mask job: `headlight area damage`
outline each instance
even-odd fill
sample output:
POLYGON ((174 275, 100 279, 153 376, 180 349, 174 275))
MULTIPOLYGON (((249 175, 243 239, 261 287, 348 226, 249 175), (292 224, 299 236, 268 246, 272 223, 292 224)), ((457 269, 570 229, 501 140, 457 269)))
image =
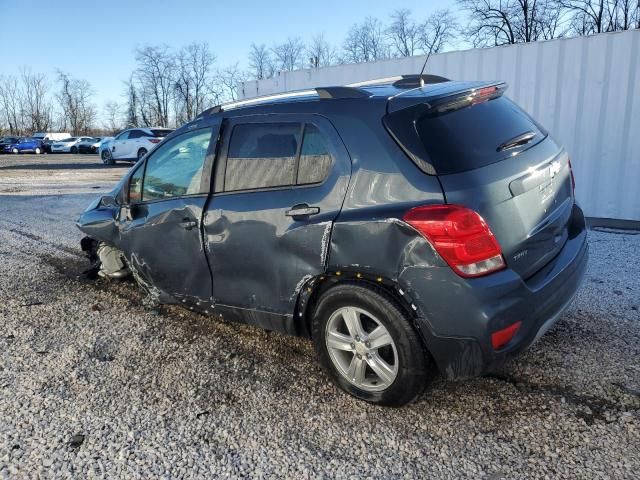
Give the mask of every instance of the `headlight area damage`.
POLYGON ((122 279, 131 275, 131 272, 127 265, 123 252, 119 249, 103 242, 99 242, 89 237, 84 237, 81 241, 81 249, 87 256, 93 267, 87 271, 99 276, 116 279, 122 279))

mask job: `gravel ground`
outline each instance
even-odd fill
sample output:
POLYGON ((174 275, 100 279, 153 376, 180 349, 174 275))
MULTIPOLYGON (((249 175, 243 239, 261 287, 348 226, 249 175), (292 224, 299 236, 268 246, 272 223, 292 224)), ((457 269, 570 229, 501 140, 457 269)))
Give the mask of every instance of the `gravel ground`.
MULTIPOLYGON (((215 476, 281 478, 637 478, 640 463, 640 235, 633 232, 592 231, 589 273, 577 299, 554 329, 529 350, 496 375, 458 383, 436 382, 418 402, 401 409, 380 408, 355 400, 333 387, 315 362, 310 342, 216 320, 176 308, 149 306, 136 284, 88 280, 80 273, 87 267, 78 250, 79 233, 72 224, 91 195, 36 196, 26 187, 21 195, 0 196, 0 478, 70 477, 75 478, 210 478, 215 476)), ((87 191, 105 174, 97 170, 85 180, 87 191)), ((0 168, 0 184, 5 184, 5 172, 0 168)))
POLYGON ((6 155, 0 155, 0 195, 42 195, 75 194, 105 190, 111 187, 132 164, 124 161, 110 167, 105 167, 97 155, 59 154, 37 155, 6 155))

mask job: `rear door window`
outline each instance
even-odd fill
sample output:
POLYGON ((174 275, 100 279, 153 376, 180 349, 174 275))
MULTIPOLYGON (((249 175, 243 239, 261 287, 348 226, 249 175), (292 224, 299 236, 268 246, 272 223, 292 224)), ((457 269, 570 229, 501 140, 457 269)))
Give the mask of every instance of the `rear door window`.
POLYGON ((225 191, 235 191, 294 185, 296 181, 296 162, 301 133, 301 123, 271 123, 269 124, 241 124, 234 127, 231 136, 227 158, 225 176, 225 191))
MULTIPOLYGON (((170 129, 151 129, 152 136, 157 137, 164 137, 168 135, 174 131, 170 129)), ((151 135, 145 134, 146 136, 150 136, 151 135)))
POLYGON ((426 114, 418 120, 416 127, 419 136, 428 154, 430 162, 438 174, 448 174, 461 172, 482 167, 505 159, 520 151, 531 147, 545 138, 548 133, 513 102, 504 96, 484 102, 441 113, 435 112, 426 114), (524 145, 504 149, 505 143, 529 132, 536 135, 524 145), (503 149, 498 148, 502 145, 503 149))

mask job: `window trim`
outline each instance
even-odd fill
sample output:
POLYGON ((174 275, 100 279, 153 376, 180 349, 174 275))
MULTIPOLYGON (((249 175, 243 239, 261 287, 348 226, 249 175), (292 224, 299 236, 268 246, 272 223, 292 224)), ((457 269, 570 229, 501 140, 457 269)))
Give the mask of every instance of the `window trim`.
POLYGON ((299 118, 286 119, 276 117, 265 121, 249 119, 245 120, 243 117, 231 118, 231 124, 229 130, 223 134, 222 146, 221 146, 223 153, 217 161, 223 164, 223 168, 216 168, 215 175, 220 174, 222 177, 221 190, 214 189, 213 195, 230 195, 242 193, 289 190, 304 188, 312 188, 321 186, 327 182, 336 163, 336 154, 331 150, 336 150, 329 135, 327 135, 323 127, 312 119, 306 118, 299 118), (226 191, 226 174, 229 156, 228 155, 234 130, 236 126, 247 125, 254 125, 285 124, 283 123, 300 124, 300 140, 297 146, 295 161, 294 179, 295 183, 290 185, 282 185, 267 187, 261 187, 226 191), (298 184, 298 176, 300 161, 301 150, 304 142, 304 135, 307 125, 314 125, 322 135, 327 145, 327 149, 331 159, 328 170, 322 181, 313 183, 298 184))
POLYGON ((211 180, 211 172, 215 158, 216 146, 219 141, 220 124, 212 123, 184 131, 178 135, 172 137, 169 141, 177 139, 184 135, 208 129, 211 130, 211 136, 203 164, 203 175, 201 181, 201 185, 206 182, 208 186, 206 192, 180 195, 165 198, 157 199, 144 200, 144 186, 147 170, 148 161, 159 151, 161 147, 154 149, 151 153, 146 156, 141 165, 132 167, 131 174, 128 176, 126 184, 127 185, 126 206, 132 206, 145 205, 174 200, 182 198, 192 198, 212 195, 211 180), (131 204, 130 197, 130 188, 132 178, 139 168, 143 169, 141 194, 142 200, 131 204))

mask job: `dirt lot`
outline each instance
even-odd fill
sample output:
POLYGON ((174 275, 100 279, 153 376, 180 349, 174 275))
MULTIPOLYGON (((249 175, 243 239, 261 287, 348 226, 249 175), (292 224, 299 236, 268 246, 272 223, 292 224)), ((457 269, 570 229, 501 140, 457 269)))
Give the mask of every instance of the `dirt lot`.
POLYGON ((132 164, 127 162, 120 163, 110 167, 105 166, 97 155, 82 155, 60 154, 38 155, 6 155, 0 155, 0 195, 43 195, 74 194, 105 190, 112 187, 115 183, 132 164))
POLYGON ((171 307, 150 305, 135 284, 88 280, 81 272, 87 267, 77 248, 80 235, 72 223, 95 194, 107 190, 129 165, 103 168, 93 156, 0 156, 0 313, 0 478, 66 477, 79 478, 209 478, 216 476, 279 478, 637 478, 640 467, 640 238, 637 232, 593 231, 590 236, 591 257, 588 275, 578 297, 554 329, 498 374, 461 383, 436 382, 419 401, 403 409, 384 409, 354 400, 332 386, 315 362, 309 342, 208 318, 171 307))

